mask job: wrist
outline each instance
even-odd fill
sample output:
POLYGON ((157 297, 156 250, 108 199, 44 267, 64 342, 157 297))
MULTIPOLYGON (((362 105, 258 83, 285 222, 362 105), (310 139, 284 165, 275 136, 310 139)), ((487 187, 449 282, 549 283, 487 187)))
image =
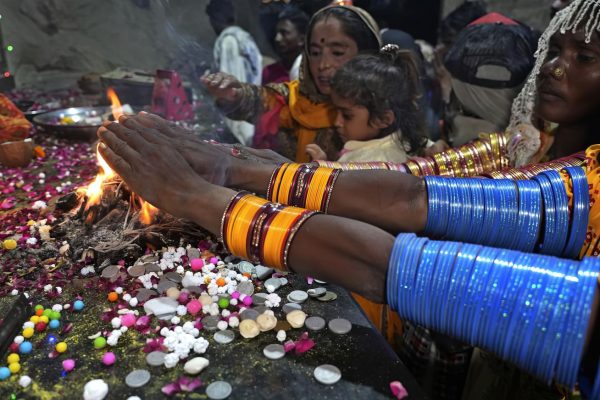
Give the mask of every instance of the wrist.
POLYGON ((235 159, 231 164, 228 169, 226 186, 231 188, 244 189, 259 194, 265 194, 267 190, 273 171, 277 168, 278 164, 266 164, 255 162, 249 162, 246 160, 235 159))

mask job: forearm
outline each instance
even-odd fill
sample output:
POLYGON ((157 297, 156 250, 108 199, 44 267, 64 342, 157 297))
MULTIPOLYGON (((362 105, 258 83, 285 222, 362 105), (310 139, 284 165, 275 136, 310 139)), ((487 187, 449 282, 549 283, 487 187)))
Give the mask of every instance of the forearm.
POLYGON ((233 120, 246 121, 252 123, 254 123, 257 117, 263 113, 263 99, 264 91, 262 87, 246 83, 239 83, 239 89, 235 101, 229 101, 221 99, 217 99, 216 104, 219 109, 229 118, 233 120))

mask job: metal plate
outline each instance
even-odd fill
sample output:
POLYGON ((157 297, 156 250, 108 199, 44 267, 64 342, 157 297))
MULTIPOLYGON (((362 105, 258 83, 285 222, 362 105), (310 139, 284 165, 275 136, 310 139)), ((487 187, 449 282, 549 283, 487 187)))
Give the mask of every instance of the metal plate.
POLYGON ((39 131, 54 135, 68 139, 75 140, 92 141, 97 139, 96 134, 101 122, 92 124, 87 123, 70 125, 60 124, 60 120, 65 117, 71 117, 75 122, 94 117, 101 117, 112 112, 110 107, 71 107, 73 108, 61 109, 52 111, 38 115, 33 118, 33 122, 39 131))

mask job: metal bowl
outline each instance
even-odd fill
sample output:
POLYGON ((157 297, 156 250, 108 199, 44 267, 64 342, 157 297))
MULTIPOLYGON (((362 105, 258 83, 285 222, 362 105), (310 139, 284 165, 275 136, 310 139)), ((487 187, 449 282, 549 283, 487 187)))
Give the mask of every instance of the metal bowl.
POLYGON ((38 131, 64 138, 72 140, 91 141, 97 140, 96 133, 101 123, 101 119, 112 111, 108 105, 103 107, 76 107, 52 111, 38 115, 33 118, 33 122, 36 126, 38 131), (60 121, 66 117, 70 117, 76 122, 73 124, 61 124, 60 121), (98 123, 89 124, 86 119, 98 117, 98 123))

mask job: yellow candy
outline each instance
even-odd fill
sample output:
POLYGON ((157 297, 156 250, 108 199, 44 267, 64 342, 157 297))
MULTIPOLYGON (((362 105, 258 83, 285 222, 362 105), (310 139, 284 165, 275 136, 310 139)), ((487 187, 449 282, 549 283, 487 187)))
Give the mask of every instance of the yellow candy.
POLYGON ((67 349, 67 344, 64 342, 60 342, 56 344, 55 350, 60 353, 64 353, 67 349))
POLYGON ((208 276, 205 276, 204 281, 205 284, 207 284, 211 283, 212 279, 208 276))
POLYGON ((12 250, 16 248, 17 247, 17 243, 16 240, 12 239, 5 239, 3 242, 3 247, 8 250, 12 250))
POLYGON ((9 369, 12 374, 15 374, 19 372, 21 368, 20 364, 17 362, 15 363, 13 363, 9 364, 9 369))
POLYGON ((7 358, 7 363, 9 364, 18 363, 20 360, 20 358, 18 354, 16 353, 11 353, 7 358))
POLYGON ((34 329, 32 328, 25 328, 22 333, 23 337, 26 338, 30 338, 32 337, 34 333, 34 329))
POLYGON ((40 316, 39 318, 37 315, 35 315, 31 317, 30 320, 32 322, 35 324, 37 324, 39 321, 40 316))
POLYGON ((32 220, 29 220, 27 223, 28 226, 32 226, 36 224, 36 221, 32 220))
POLYGON ((48 324, 49 320, 48 316, 44 315, 43 315, 39 317, 39 321, 37 322, 42 322, 46 324, 48 324))

